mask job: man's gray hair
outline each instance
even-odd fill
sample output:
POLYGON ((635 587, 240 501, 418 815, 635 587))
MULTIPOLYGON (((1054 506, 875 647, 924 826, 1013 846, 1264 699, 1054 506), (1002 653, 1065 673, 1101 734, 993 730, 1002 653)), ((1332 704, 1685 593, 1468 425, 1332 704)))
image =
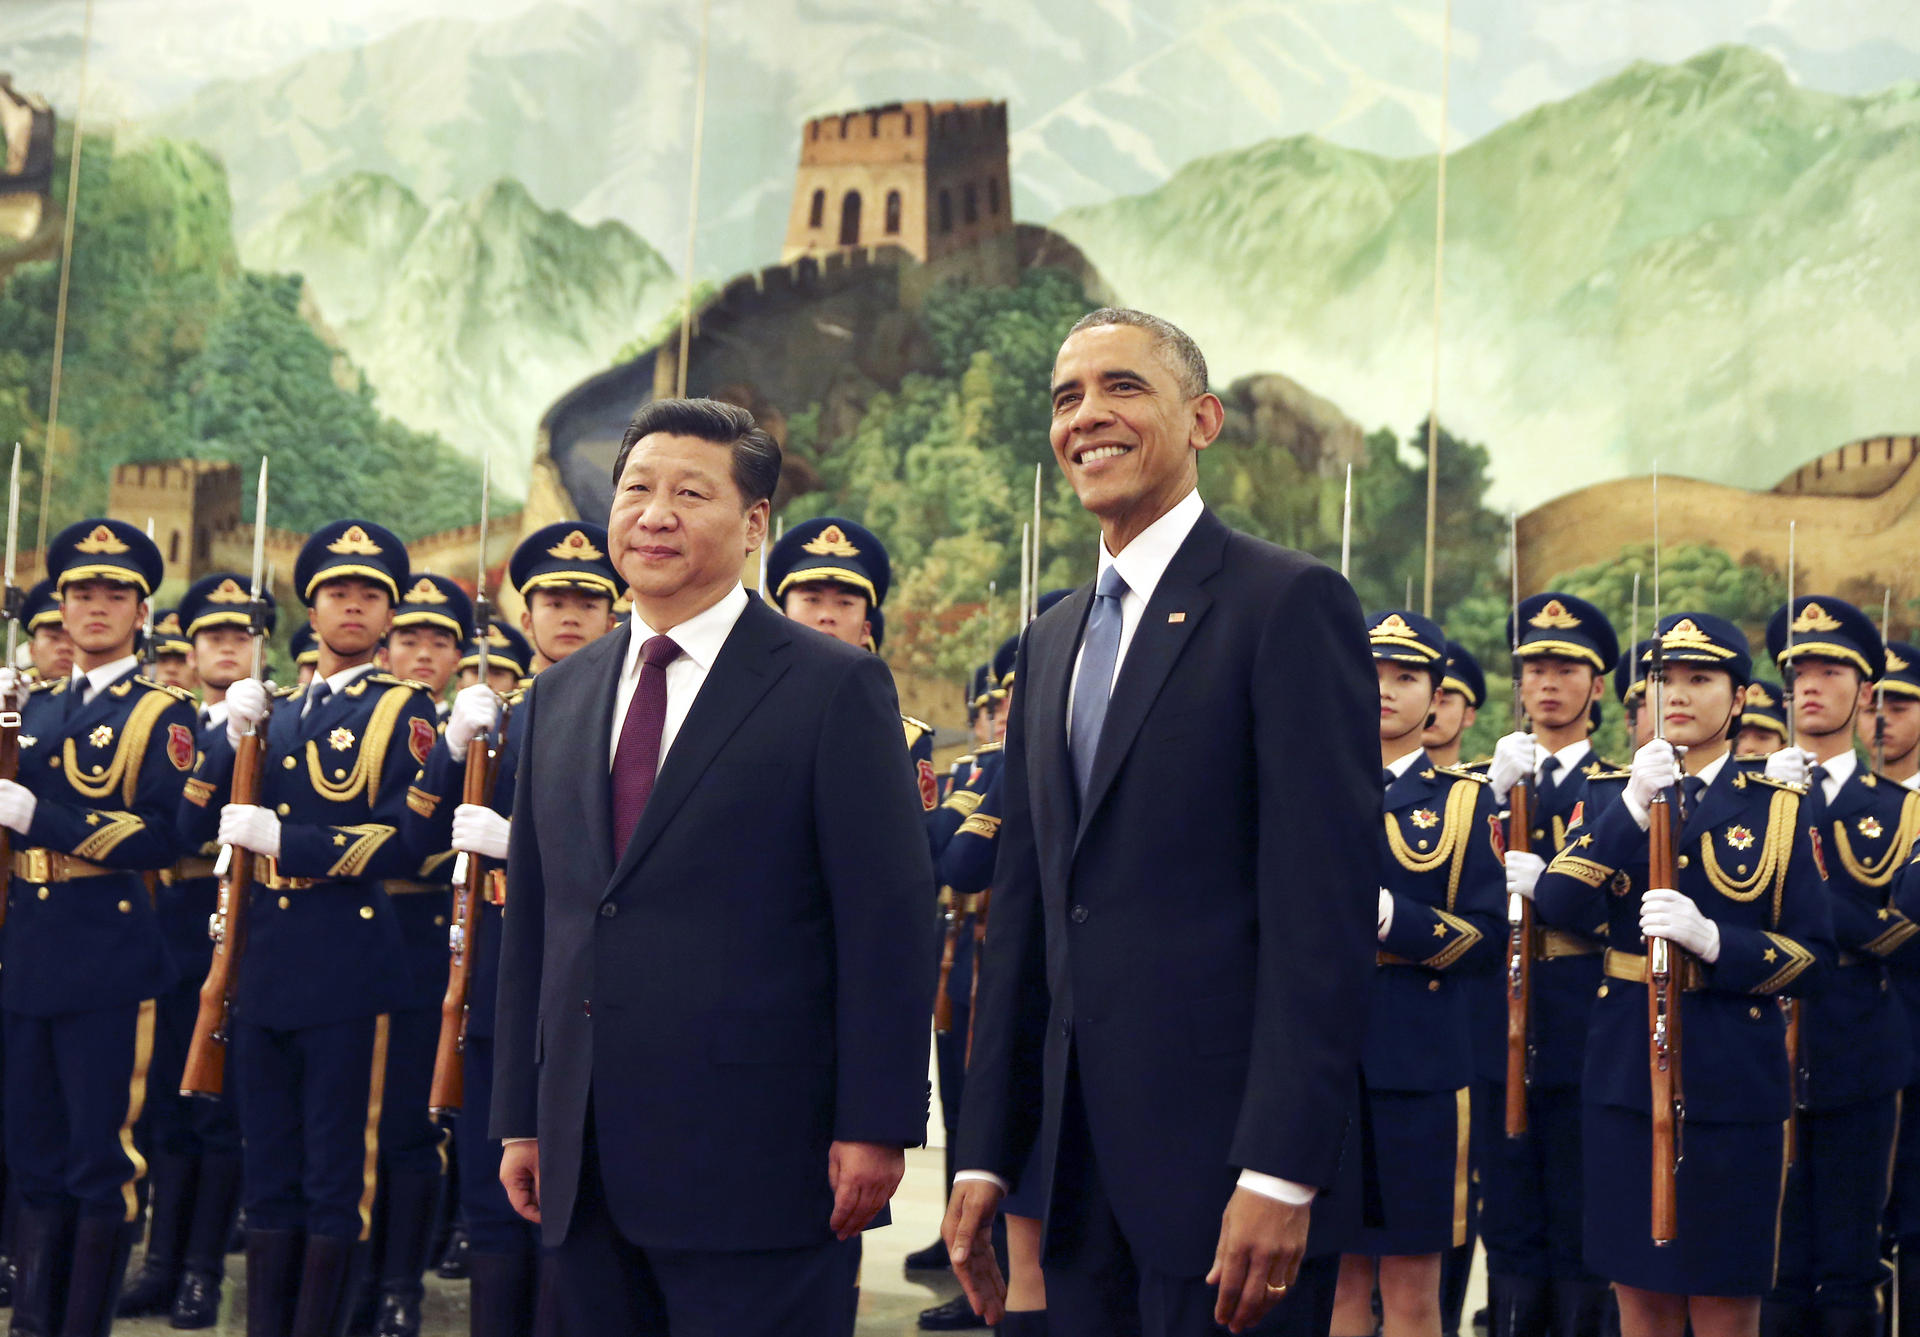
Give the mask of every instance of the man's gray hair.
POLYGON ((1104 307, 1091 312, 1077 321, 1070 331, 1068 337, 1087 329, 1111 326, 1130 326, 1147 331, 1153 338, 1156 351, 1170 363, 1177 372, 1181 390, 1190 400, 1208 392, 1209 376, 1206 361, 1196 342, 1181 329, 1163 318, 1136 309, 1104 307))

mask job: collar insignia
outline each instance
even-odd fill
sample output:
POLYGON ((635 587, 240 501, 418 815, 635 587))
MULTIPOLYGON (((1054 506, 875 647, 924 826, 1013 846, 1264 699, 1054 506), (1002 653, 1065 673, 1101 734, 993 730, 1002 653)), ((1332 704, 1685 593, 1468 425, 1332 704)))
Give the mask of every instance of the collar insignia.
POLYGON ((1562 602, 1556 598, 1548 601, 1535 616, 1529 619, 1529 625, 1542 629, 1572 629, 1581 625, 1580 620, 1568 611, 1562 602))
POLYGON ((371 539, 362 526, 355 524, 350 526, 340 538, 327 545, 327 551, 343 555, 380 556, 383 550, 371 539))
POLYGON ((130 551, 129 546, 115 535, 111 528, 103 523, 95 527, 86 538, 75 543, 75 551, 89 555, 106 554, 113 555, 124 554, 130 551))
POLYGON ((844 557, 855 557, 860 555, 860 550, 847 537, 838 524, 830 524, 816 537, 802 546, 802 550, 811 554, 844 557))
POLYGON ((547 551, 550 556, 562 559, 586 562, 596 561, 602 558, 603 554, 581 530, 572 530, 560 542, 547 551))

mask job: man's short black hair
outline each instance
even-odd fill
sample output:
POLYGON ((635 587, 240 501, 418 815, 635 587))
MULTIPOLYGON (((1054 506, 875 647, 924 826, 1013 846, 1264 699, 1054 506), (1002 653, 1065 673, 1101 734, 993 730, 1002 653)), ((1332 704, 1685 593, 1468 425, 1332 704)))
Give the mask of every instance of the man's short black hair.
POLYGON ((742 407, 706 398, 653 400, 637 409, 623 435, 612 473, 616 487, 635 443, 650 434, 663 433, 692 437, 731 447, 731 475, 747 506, 772 497, 779 478, 783 456, 779 445, 742 407))
POLYGON ((1156 350, 1176 371, 1182 392, 1190 399, 1208 393, 1209 374, 1205 358, 1195 341, 1179 327, 1161 317, 1137 309, 1104 307, 1084 315, 1070 330, 1068 337, 1087 329, 1111 326, 1129 326, 1147 331, 1152 337, 1156 350))

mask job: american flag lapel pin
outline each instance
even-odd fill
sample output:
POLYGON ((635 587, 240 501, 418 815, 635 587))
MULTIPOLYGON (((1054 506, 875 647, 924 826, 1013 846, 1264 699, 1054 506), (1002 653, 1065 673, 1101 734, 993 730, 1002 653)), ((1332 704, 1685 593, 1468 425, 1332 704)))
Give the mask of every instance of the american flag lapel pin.
POLYGON ((1183 610, 1169 613, 1167 620, 1169 624, 1179 624, 1185 622, 1186 614, 1183 610))

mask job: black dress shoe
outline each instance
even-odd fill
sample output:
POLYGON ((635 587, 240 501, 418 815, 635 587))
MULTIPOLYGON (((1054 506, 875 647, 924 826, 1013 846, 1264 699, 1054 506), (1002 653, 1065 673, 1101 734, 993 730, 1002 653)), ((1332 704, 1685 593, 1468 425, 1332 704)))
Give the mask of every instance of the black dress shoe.
POLYGON ((924 1310, 918 1317, 918 1327, 923 1330, 938 1331, 983 1330, 989 1326, 975 1313, 963 1292, 943 1304, 924 1310))
POLYGON ((171 1309, 170 1326, 177 1330, 200 1330, 214 1327, 218 1320, 222 1291, 222 1276, 189 1269, 183 1275, 171 1309))
POLYGON ((950 1264, 948 1250, 944 1239, 936 1239, 933 1243, 920 1250, 912 1252, 905 1257, 904 1265, 905 1271, 946 1271, 950 1264))
POLYGON ((454 1280, 466 1279, 469 1275, 470 1239, 464 1227, 456 1226, 450 1236, 446 1248, 437 1265, 436 1273, 441 1279, 454 1280))

